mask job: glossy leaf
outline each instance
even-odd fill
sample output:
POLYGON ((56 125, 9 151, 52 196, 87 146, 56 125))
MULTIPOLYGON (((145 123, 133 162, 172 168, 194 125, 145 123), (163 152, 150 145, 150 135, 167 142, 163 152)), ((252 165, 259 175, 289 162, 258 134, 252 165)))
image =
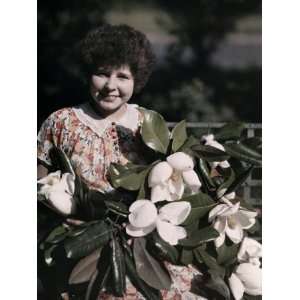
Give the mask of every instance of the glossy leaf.
POLYGON ((44 251, 44 260, 47 265, 50 266, 54 265, 55 261, 54 260, 54 253, 53 253, 54 251, 57 247, 57 245, 52 245, 44 251))
POLYGON ((225 152, 221 150, 211 146, 207 145, 202 145, 198 144, 200 145, 195 145, 191 147, 191 148, 197 156, 198 157, 210 162, 220 162, 226 160, 228 160, 230 156, 225 152))
POLYGON ((168 148, 169 142, 169 138, 170 134, 166 123, 162 116, 156 112, 149 110, 143 110, 144 118, 143 123, 141 129, 141 135, 144 142, 147 146, 155 151, 166 154, 168 148))
POLYGON ((250 138, 243 139, 242 142, 241 140, 242 144, 243 144, 250 148, 258 150, 259 149, 261 149, 262 145, 262 139, 259 137, 252 137, 250 138))
POLYGON ((160 260, 165 261, 165 260, 169 261, 174 264, 176 264, 179 255, 178 252, 177 248, 173 246, 161 239, 157 232, 154 232, 147 236, 147 241, 146 248, 149 252, 152 255, 160 260))
POLYGON ((169 289, 172 283, 171 278, 168 272, 165 267, 149 254, 146 248, 146 239, 141 238, 134 239, 133 251, 136 265, 136 269, 139 276, 149 285, 159 290, 162 289, 169 289))
POLYGON ((214 136, 216 140, 220 141, 231 140, 236 140, 240 138, 243 130, 244 128, 244 124, 240 122, 232 122, 225 125, 219 129, 218 130, 215 134, 214 136))
POLYGON ((126 287, 125 275, 126 273, 125 266, 125 262, 123 250, 118 240, 113 236, 111 243, 112 247, 111 263, 112 267, 113 290, 113 294, 118 297, 123 297, 126 287))
POLYGON ((230 193, 238 189, 247 179, 251 174, 252 170, 253 170, 254 166, 251 166, 248 168, 241 174, 236 178, 235 179, 232 183, 228 188, 226 193, 230 193))
POLYGON ((183 249, 182 249, 181 253, 180 262, 185 265, 187 266, 188 265, 193 263, 194 256, 192 251, 191 250, 183 249))
POLYGON ((189 149, 191 148, 191 147, 196 145, 200 145, 200 140, 196 138, 192 135, 190 135, 185 142, 178 150, 179 151, 187 152, 185 151, 189 149))
POLYGON ((173 129, 171 133, 172 143, 172 151, 175 152, 184 144, 187 138, 186 123, 185 119, 177 124, 176 125, 173 129))
POLYGON ((126 271, 129 278, 132 283, 143 296, 148 300, 161 300, 161 296, 159 290, 154 289, 141 279, 137 272, 133 262, 128 253, 126 251, 125 254, 126 271))
POLYGON ((209 270, 211 277, 209 281, 206 285, 208 287, 216 291, 225 298, 225 299, 230 300, 230 292, 229 288, 222 277, 214 270, 209 270))
POLYGON ((75 173, 72 164, 70 160, 63 150, 55 146, 53 146, 50 151, 49 154, 53 162, 58 168, 63 173, 70 173, 74 175, 75 177, 75 173))
POLYGON ((98 249, 94 251, 94 252, 80 260, 75 266, 72 271, 69 278, 69 284, 78 284, 82 283, 87 282, 90 280, 97 269, 97 266, 98 260, 100 256, 100 249, 98 249))
POLYGON ((229 171, 230 173, 228 174, 230 174, 222 184, 218 187, 217 192, 217 193, 223 189, 225 189, 226 190, 225 195, 229 193, 228 190, 229 187, 234 183, 235 179, 235 174, 233 170, 231 168, 229 171))
POLYGON ((246 146, 241 143, 233 143, 229 144, 225 144, 224 146, 227 153, 231 156, 251 164, 260 166, 261 165, 262 155, 258 152, 246 146))
POLYGON ((110 200, 111 201, 105 201, 105 204, 108 209, 116 214, 123 216, 127 216, 129 213, 127 206, 124 203, 110 200))
POLYGON ((199 247, 193 251, 193 252, 196 258, 197 257, 199 256, 198 260, 203 261, 203 262, 209 269, 213 270, 223 278, 225 274, 225 269, 218 264, 215 258, 207 253, 202 247, 199 247))
POLYGON ((99 294, 104 287, 105 287, 108 280, 110 276, 112 267, 110 262, 111 250, 110 246, 107 244, 103 249, 101 253, 101 255, 98 261, 96 270, 93 274, 90 281, 86 292, 85 299, 86 300, 94 300, 98 299, 99 294))
POLYGON ((45 241, 46 243, 57 244, 67 237, 68 233, 68 232, 64 226, 60 225, 58 227, 54 228, 48 236, 45 241))
POLYGON ((64 247, 68 258, 79 258, 88 255, 96 249, 104 245, 108 242, 110 237, 110 233, 112 232, 112 228, 107 225, 102 221, 89 227, 81 234, 77 236, 66 239, 64 243, 64 247))
POLYGON ((186 201, 190 203, 191 205, 191 211, 189 215, 185 221, 184 221, 183 225, 186 225, 191 223, 201 218, 213 208, 216 204, 209 195, 200 192, 196 194, 194 194, 194 195, 182 198, 180 201, 186 201))
POLYGON ((232 263, 236 261, 240 245, 238 244, 234 244, 230 246, 227 246, 226 243, 223 243, 223 245, 217 248, 218 258, 217 257, 217 262, 221 265, 227 265, 232 263))
POLYGON ((211 241, 217 238, 219 235, 218 231, 216 231, 213 227, 209 226, 199 230, 192 232, 192 234, 186 238, 184 239, 179 240, 179 244, 184 247, 190 248, 194 248, 199 246, 200 245, 205 242, 211 241))
POLYGON ((200 176, 202 180, 206 186, 208 190, 216 189, 215 188, 215 184, 212 179, 210 175, 210 171, 208 167, 207 163, 204 159, 200 158, 198 158, 198 167, 200 176))

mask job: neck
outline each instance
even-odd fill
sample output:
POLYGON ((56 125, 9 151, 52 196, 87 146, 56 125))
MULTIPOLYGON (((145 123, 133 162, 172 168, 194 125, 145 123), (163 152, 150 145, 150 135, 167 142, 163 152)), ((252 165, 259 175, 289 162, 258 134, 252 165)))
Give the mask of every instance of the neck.
POLYGON ((96 113, 100 118, 104 118, 109 120, 113 122, 113 121, 117 121, 123 117, 127 110, 127 103, 125 103, 117 109, 114 111, 108 111, 102 110, 94 103, 90 101, 89 104, 94 113, 96 113))

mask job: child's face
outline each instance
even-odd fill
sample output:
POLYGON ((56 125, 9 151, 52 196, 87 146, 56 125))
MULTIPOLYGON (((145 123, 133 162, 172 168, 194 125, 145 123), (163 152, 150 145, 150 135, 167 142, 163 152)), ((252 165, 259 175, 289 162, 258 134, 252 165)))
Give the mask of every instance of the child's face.
POLYGON ((90 92, 94 102, 100 110, 105 112, 107 114, 112 113, 116 111, 124 105, 131 97, 133 93, 134 85, 134 79, 132 74, 128 65, 116 68, 98 68, 97 72, 91 76, 90 81, 90 92))

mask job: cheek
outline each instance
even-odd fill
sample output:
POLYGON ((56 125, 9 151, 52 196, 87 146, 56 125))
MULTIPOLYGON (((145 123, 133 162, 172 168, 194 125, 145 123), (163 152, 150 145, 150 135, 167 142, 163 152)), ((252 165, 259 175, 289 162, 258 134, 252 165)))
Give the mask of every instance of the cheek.
POLYGON ((96 76, 92 76, 90 81, 91 85, 91 88, 94 90, 102 89, 104 85, 104 81, 100 78, 96 76))

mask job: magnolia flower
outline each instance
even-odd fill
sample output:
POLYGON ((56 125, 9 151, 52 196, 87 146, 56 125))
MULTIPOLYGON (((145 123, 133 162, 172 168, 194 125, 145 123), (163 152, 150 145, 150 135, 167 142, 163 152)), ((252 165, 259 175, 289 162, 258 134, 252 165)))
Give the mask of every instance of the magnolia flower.
POLYGON ((246 263, 250 263, 254 265, 259 267, 260 265, 260 257, 262 257, 262 245, 258 242, 255 240, 251 238, 245 237, 242 242, 238 253, 238 258, 239 262, 246 263))
POLYGON ((187 154, 183 152, 177 152, 167 157, 167 161, 161 162, 154 166, 151 171, 148 178, 148 183, 151 188, 151 200, 153 203, 165 200, 170 201, 179 200, 182 196, 184 192, 184 182, 193 192, 197 192, 201 186, 201 183, 196 173, 193 169, 194 165, 193 159, 187 154))
MULTIPOLYGON (((202 139, 205 143, 206 146, 210 146, 218 149, 225 152, 225 150, 224 146, 219 143, 214 139, 214 135, 213 134, 203 135, 202 139)), ((217 168, 215 167, 219 166, 223 168, 227 168, 231 166, 230 165, 228 161, 226 160, 219 162, 211 162, 212 168, 217 168)))
POLYGON ((238 266, 229 279, 229 285, 235 300, 239 300, 242 299, 244 292, 250 295, 256 296, 262 294, 262 290, 261 279, 262 277, 261 268, 250 263, 243 263, 238 266))
POLYGON ((238 202, 235 204, 220 204, 215 207, 210 211, 209 216, 209 221, 214 221, 213 227, 220 233, 219 238, 215 239, 215 243, 216 247, 220 247, 224 243, 225 239, 225 235, 227 235, 233 243, 240 243, 243 237, 243 229, 248 229, 254 225, 257 213, 248 210, 240 209, 240 203, 238 202))
POLYGON ((38 183, 42 185, 38 193, 44 196, 52 206, 60 212, 66 215, 70 214, 72 210, 72 206, 73 202, 72 200, 75 189, 75 176, 69 173, 65 173, 61 175, 61 171, 57 171, 49 174, 45 177, 39 180, 38 179, 38 183))
POLYGON ((191 210, 191 206, 189 202, 184 201, 171 203, 165 205, 157 211, 156 206, 149 200, 143 200, 136 200, 129 208, 130 214, 128 218, 130 223, 126 225, 126 232, 130 235, 136 237, 144 236, 151 232, 156 228, 158 233, 162 239, 172 245, 176 245, 179 239, 182 239, 186 237, 186 232, 184 228, 178 225, 184 222, 191 210))
POLYGON ((236 195, 236 194, 237 193, 233 192, 226 194, 227 189, 223 188, 218 191, 217 195, 220 201, 224 203, 230 205, 228 206, 233 206, 233 203, 232 205, 231 200, 235 199, 236 195))

